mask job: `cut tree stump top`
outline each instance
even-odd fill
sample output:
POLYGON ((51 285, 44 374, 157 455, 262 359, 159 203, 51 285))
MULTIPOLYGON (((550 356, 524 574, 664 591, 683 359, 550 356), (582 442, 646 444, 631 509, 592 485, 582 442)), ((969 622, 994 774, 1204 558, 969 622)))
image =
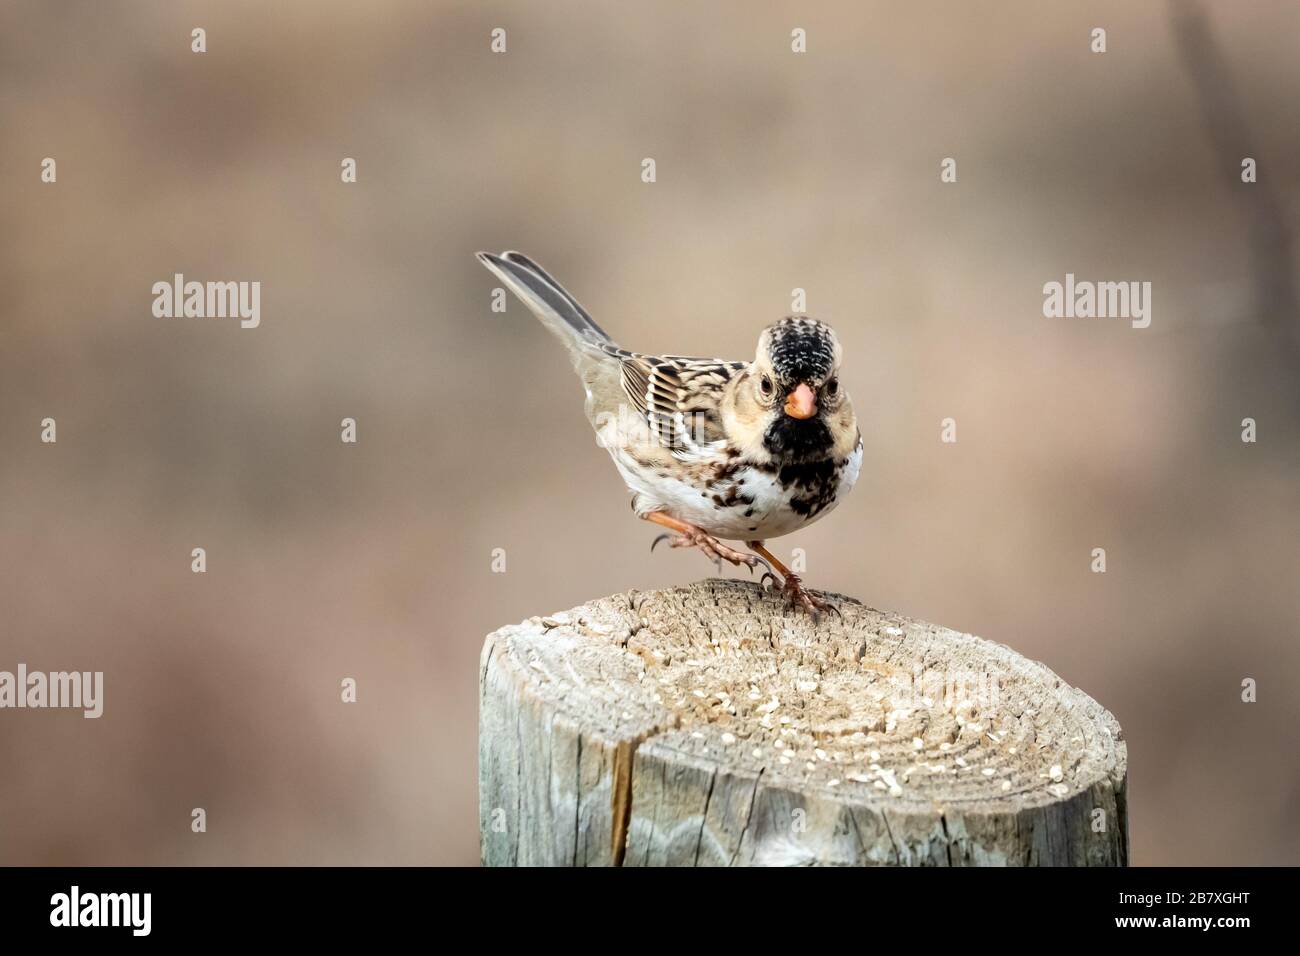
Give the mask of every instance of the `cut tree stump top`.
POLYGON ((817 625, 750 581, 708 580, 685 587, 615 595, 489 634, 482 653, 480 727, 480 822, 485 864, 609 865, 668 864, 1122 865, 1127 863, 1126 749, 1118 722, 1092 698, 1006 646, 838 598, 843 617, 825 614, 817 625))

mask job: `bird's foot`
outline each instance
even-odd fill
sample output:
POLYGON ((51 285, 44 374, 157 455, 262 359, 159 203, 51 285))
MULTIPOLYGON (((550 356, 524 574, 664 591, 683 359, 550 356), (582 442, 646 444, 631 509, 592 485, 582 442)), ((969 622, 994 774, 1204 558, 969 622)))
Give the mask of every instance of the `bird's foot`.
POLYGON ((667 533, 659 535, 651 545, 651 552, 663 539, 668 539, 672 548, 697 547, 720 567, 723 560, 730 562, 733 566, 747 566, 751 572, 758 567, 768 568, 766 562, 757 556, 738 551, 724 544, 718 539, 697 528, 693 528, 679 533, 667 533))
POLYGON ((838 616, 842 616, 838 607, 833 603, 816 596, 802 585, 801 578, 792 572, 788 573, 783 582, 779 582, 776 576, 769 571, 760 579, 760 583, 765 583, 770 578, 774 585, 780 584, 776 589, 784 598, 789 608, 801 607, 808 612, 814 623, 819 622, 822 611, 830 611, 838 616))

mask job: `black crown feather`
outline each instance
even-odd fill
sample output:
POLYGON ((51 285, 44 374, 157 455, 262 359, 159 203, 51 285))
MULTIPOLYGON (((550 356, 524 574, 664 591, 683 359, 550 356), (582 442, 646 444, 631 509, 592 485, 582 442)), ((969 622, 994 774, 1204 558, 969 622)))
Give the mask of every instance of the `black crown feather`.
POLYGON ((833 370, 835 343, 834 335, 830 328, 817 320, 805 317, 788 317, 772 326, 769 351, 773 369, 781 380, 788 383, 809 382, 821 382, 830 376, 833 370))

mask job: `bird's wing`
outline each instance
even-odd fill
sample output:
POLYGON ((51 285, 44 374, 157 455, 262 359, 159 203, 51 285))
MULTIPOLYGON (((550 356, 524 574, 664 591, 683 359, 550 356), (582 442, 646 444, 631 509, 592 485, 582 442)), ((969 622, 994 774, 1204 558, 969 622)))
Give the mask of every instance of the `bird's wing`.
POLYGON ((720 413, 720 404, 725 387, 746 365, 741 362, 673 356, 654 356, 610 348, 622 361, 622 388, 636 413, 643 417, 659 445, 681 458, 707 455, 715 451, 725 439, 720 413))
POLYGON ((631 352, 616 345, 569 292, 537 263, 520 253, 511 251, 500 254, 478 253, 479 261, 501 280, 565 346, 587 393, 586 412, 603 441, 629 441, 656 456, 661 453, 684 459, 715 454, 725 440, 719 412, 722 391, 733 376, 746 367, 744 363, 673 356, 660 357, 631 352), (618 431, 620 417, 630 410, 636 427, 625 435, 618 431))

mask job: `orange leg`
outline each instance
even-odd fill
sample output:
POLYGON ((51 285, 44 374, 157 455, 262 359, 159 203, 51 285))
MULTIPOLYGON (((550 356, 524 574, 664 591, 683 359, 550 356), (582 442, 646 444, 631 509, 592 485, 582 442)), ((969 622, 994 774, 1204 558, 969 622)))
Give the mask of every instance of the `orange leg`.
POLYGON ((748 547, 752 549, 769 562, 783 578, 789 578, 795 575, 767 549, 762 541, 751 541, 747 543, 748 547))
POLYGON ((830 610, 838 614, 840 613, 834 604, 813 596, 802 584, 800 577, 790 570, 767 549, 762 541, 748 541, 748 547, 763 557, 784 579, 781 585, 781 592, 791 606, 798 605, 804 607, 816 623, 822 610, 830 610))
POLYGON ((664 538, 670 538, 671 547, 697 547, 716 562, 726 560, 736 566, 744 565, 752 569, 762 564, 758 557, 738 551, 723 544, 716 538, 696 526, 672 517, 662 512, 651 512, 645 515, 644 519, 660 525, 671 530, 674 534, 661 535, 652 543, 651 550, 664 538))

